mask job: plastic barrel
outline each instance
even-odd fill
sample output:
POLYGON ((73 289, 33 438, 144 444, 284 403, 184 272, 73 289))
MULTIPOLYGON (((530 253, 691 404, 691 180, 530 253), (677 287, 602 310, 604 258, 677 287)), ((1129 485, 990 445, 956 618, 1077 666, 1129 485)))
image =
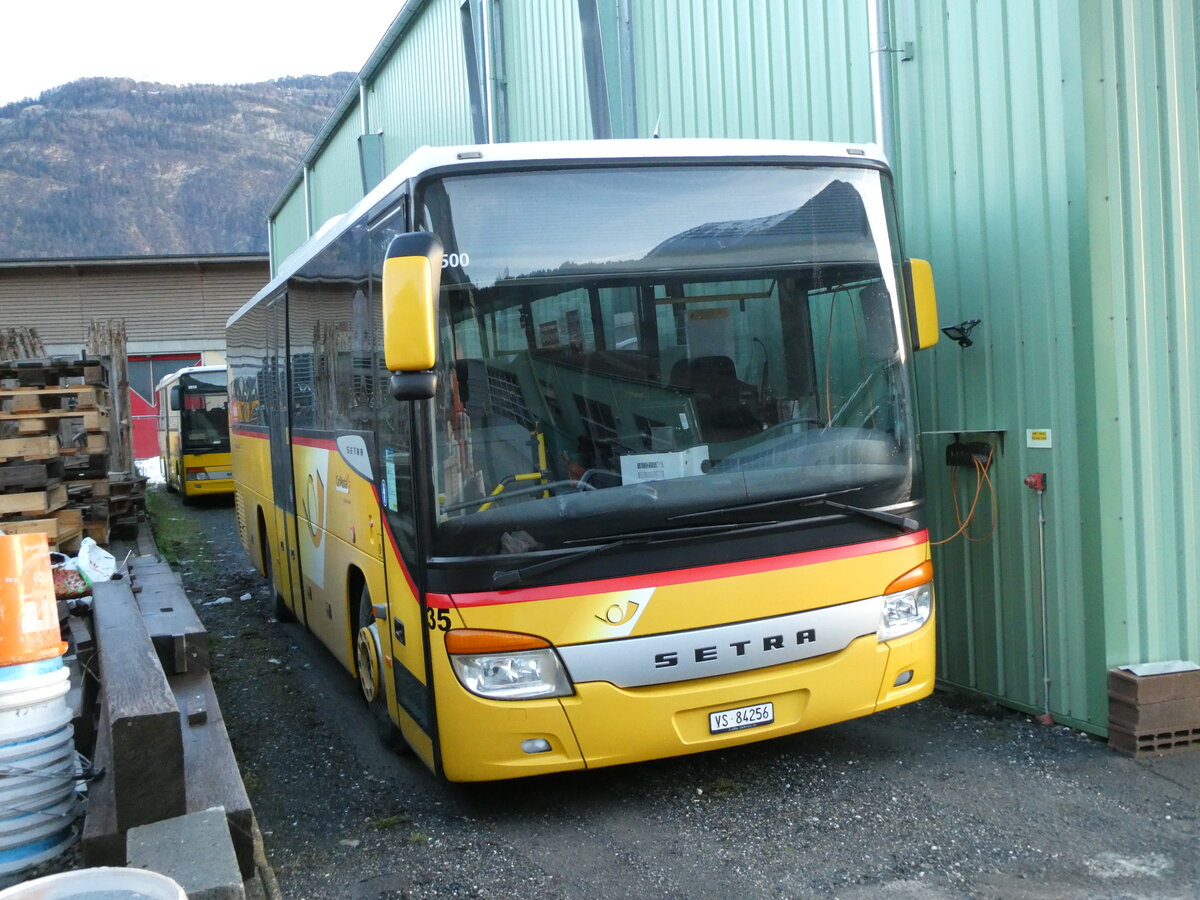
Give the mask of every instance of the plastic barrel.
POLYGON ((59 656, 51 659, 0 667, 0 875, 18 872, 58 855, 75 840, 73 825, 80 811, 74 788, 78 771, 69 709, 64 698, 69 688, 69 675, 59 656))
POLYGON ((42 532, 0 536, 0 666, 26 663, 61 656, 67 646, 61 639, 47 537, 42 532))
POLYGON ((177 882, 167 876, 151 871, 132 868, 101 867, 71 871, 38 878, 0 891, 0 900, 85 900, 89 898, 121 898, 125 900, 186 900, 186 894, 177 882))

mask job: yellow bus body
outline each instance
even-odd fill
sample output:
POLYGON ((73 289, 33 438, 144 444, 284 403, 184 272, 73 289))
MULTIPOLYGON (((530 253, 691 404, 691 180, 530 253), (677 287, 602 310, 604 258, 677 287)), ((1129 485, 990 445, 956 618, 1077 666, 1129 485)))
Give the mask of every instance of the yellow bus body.
MULTIPOLYGON (((389 712, 420 759, 452 781, 493 780, 649 760, 744 744, 841 722, 923 698, 932 692, 935 678, 934 616, 915 633, 881 643, 873 634, 859 637, 839 652, 775 666, 657 686, 621 688, 602 681, 576 683, 572 697, 508 702, 484 699, 465 690, 452 671, 441 628, 427 629, 409 578, 381 524, 379 500, 371 484, 345 464, 331 441, 293 441, 297 514, 271 521, 269 443, 263 436, 234 431, 234 451, 239 460, 238 522, 252 559, 261 567, 260 522, 270 553, 269 571, 287 608, 319 638, 350 673, 355 673, 353 617, 357 600, 347 587, 361 577, 377 607, 383 605, 385 685, 389 712), (395 667, 428 688, 419 639, 399 643, 388 624, 396 620, 430 632, 437 743, 397 702, 395 667), (775 721, 769 725, 719 734, 709 734, 709 713, 767 701, 774 703, 775 721), (290 558, 277 536, 292 527, 301 536, 290 558), (521 742, 544 739, 552 749, 535 755, 524 752, 521 742), (305 576, 294 582, 297 559, 305 576)), ((429 598, 430 609, 445 610, 449 627, 532 633, 563 647, 656 634, 698 632, 736 620, 764 619, 882 594, 893 580, 929 559, 927 533, 828 551, 589 584, 429 598), (633 609, 633 624, 613 625, 633 609)))
MULTIPOLYGON (((461 325, 488 318, 488 352, 464 338, 454 352, 428 285, 387 293, 389 245, 410 251, 418 202, 406 193, 426 175, 482 156, 425 149, 333 228, 313 237, 229 323, 232 448, 238 529, 249 556, 274 585, 277 616, 297 618, 360 683, 428 768, 452 781, 482 781, 602 767, 731 747, 846 721, 926 697, 935 687, 935 639, 929 539, 920 517, 923 500, 912 425, 888 424, 872 396, 902 396, 909 351, 934 340, 903 319, 882 198, 846 228, 870 221, 878 231, 870 277, 851 259, 844 284, 774 277, 765 288, 747 274, 689 295, 665 275, 660 290, 638 293, 647 315, 635 322, 613 296, 591 304, 565 290, 543 320, 510 306, 490 311, 483 302, 461 325), (847 468, 838 432, 889 432, 893 456, 863 456, 863 471, 907 466, 895 500, 855 503, 869 476, 842 475, 786 496, 730 489, 706 509, 679 511, 643 527, 640 507, 582 533, 514 549, 459 549, 462 533, 437 529, 529 499, 552 505, 559 484, 603 492, 584 480, 602 469, 623 489, 633 486, 635 466, 672 463, 680 472, 637 485, 646 492, 691 492, 693 440, 676 446, 675 433, 711 429, 713 445, 739 440, 719 433, 736 423, 703 422, 692 400, 700 385, 662 380, 681 362, 696 379, 716 357, 701 349, 782 300, 781 290, 805 316, 788 320, 787 336, 754 331, 757 385, 734 379, 738 399, 750 388, 768 397, 767 343, 781 360, 795 333, 808 334, 808 387, 782 386, 775 417, 828 442, 817 468, 847 468), (467 689, 447 642, 463 640, 463 629, 491 632, 546 646, 570 684, 539 699, 495 699, 467 689), (577 357, 640 359, 643 347, 625 330, 665 321, 663 335, 697 347, 640 380, 637 368, 584 367, 577 357), (877 341, 834 357, 834 300, 870 325, 877 341), (419 335, 443 329, 436 370, 396 371, 380 364, 406 348, 426 364, 419 335), (883 609, 918 585, 924 589, 909 631, 884 623, 883 609), (658 558, 645 548, 678 523, 690 544, 658 558), (626 454, 604 463, 598 438, 582 427, 620 432, 626 454), (801 414, 800 393, 824 391, 817 428, 801 414), (727 728, 722 714, 768 707, 761 721, 727 728), (545 402, 526 421, 511 413, 523 396, 541 391, 545 402), (503 461, 511 444, 520 459, 485 476, 475 452, 503 461), (623 551, 572 568, 578 546, 623 551), (859 377, 865 359, 887 363, 890 375, 859 377), (505 399, 510 425, 484 424, 505 399), (404 508, 396 503, 398 470, 409 478, 404 508), (860 401, 866 407, 850 425, 835 419, 860 401), (390 315, 416 299, 425 317, 390 315), (507 569, 514 558, 533 570, 531 578, 507 569), (803 510, 774 513, 761 511, 785 502, 803 510), (608 327, 606 344, 583 325, 608 327), (545 577, 544 560, 568 564, 545 577), (702 564, 709 552, 733 561, 702 564), (493 409, 475 413, 488 391, 493 409)), ((583 155, 708 155, 710 148, 657 142, 541 146, 555 171, 576 166, 583 155)), ((690 243, 722 235, 728 223, 700 221, 648 249, 691 256, 690 243)), ((834 155, 846 156, 841 177, 868 152, 824 147, 809 154, 819 169, 834 155)), ((458 246, 442 262, 451 272, 487 249, 458 246)), ((485 147, 502 162, 524 163, 522 147, 485 147)), ((764 233, 762 210, 748 210, 749 235, 764 233)), ((801 471, 802 464, 780 463, 762 481, 801 471)), ((400 256, 437 269, 438 243, 428 256, 400 256)), ((770 162, 789 148, 771 143, 759 155, 770 162)), ((577 525, 565 515, 543 529, 577 525)), ((828 197, 851 189, 838 180, 828 197)))
MULTIPOLYGON (((186 501, 198 497, 227 496, 234 492, 231 447, 229 443, 227 419, 221 431, 205 422, 205 435, 224 440, 222 446, 204 450, 186 441, 183 428, 187 427, 179 405, 179 386, 184 378, 200 376, 224 380, 224 366, 185 367, 162 378, 156 387, 158 410, 158 442, 164 477, 168 488, 179 493, 186 501)), ((218 418, 224 419, 226 411, 221 406, 218 418)))

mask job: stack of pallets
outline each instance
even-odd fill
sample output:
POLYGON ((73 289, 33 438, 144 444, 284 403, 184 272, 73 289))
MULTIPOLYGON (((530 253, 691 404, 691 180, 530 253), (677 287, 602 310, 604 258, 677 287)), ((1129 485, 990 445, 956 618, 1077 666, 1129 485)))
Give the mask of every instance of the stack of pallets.
POLYGON ((115 529, 136 528, 137 516, 144 502, 145 479, 110 472, 110 404, 108 369, 103 359, 71 359, 55 358, 0 362, 0 530, 8 532, 42 531, 48 534, 52 549, 73 553, 84 535, 106 545, 115 529))

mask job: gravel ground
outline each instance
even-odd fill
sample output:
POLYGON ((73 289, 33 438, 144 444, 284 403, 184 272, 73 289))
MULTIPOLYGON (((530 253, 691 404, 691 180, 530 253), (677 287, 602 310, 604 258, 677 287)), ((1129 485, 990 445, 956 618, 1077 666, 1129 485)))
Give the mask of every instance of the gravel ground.
POLYGON ((165 494, 168 509, 186 516, 197 536, 178 567, 212 639, 213 672, 227 724, 282 892, 286 898, 731 897, 961 898, 1192 898, 1200 894, 1200 753, 1144 760, 1122 758, 1093 737, 1065 728, 1042 726, 1015 712, 946 694, 862 720, 735 750, 593 772, 464 787, 437 781, 415 758, 386 751, 378 742, 355 683, 300 626, 271 619, 269 593, 244 556, 229 505, 185 509, 165 494))

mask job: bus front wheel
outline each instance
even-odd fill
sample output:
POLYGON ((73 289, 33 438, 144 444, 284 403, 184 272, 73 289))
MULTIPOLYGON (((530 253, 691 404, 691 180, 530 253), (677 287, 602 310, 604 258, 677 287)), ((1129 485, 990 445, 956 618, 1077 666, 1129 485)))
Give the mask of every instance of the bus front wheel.
POLYGON ((408 747, 400 730, 391 719, 387 708, 381 640, 368 587, 364 585, 361 592, 357 622, 358 626, 355 642, 356 666, 361 692, 368 706, 368 710, 376 731, 384 745, 396 751, 404 751, 408 747))

